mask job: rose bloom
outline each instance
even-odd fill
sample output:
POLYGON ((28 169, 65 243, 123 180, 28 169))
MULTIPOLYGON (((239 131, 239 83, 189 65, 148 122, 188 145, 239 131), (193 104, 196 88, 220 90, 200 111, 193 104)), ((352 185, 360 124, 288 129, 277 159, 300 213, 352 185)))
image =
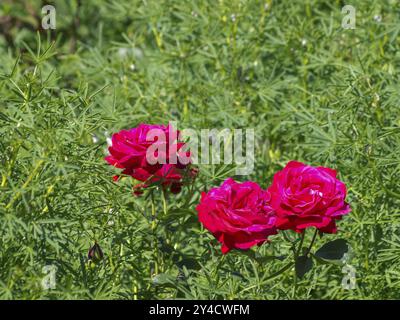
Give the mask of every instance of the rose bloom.
POLYGON ((196 208, 199 219, 203 226, 211 232, 222 245, 221 251, 225 254, 232 249, 248 249, 253 246, 263 244, 267 239, 269 235, 276 234, 275 221, 276 219, 272 210, 268 203, 268 195, 257 183, 248 181, 241 183, 235 181, 231 178, 227 178, 220 187, 214 188, 207 193, 202 193, 200 202, 196 208))
MULTIPOLYGON (((184 143, 177 141, 177 137, 179 137, 179 131, 175 130, 170 126, 158 125, 140 124, 138 127, 127 130, 122 130, 112 136, 112 143, 109 149, 110 155, 105 158, 108 163, 118 168, 123 169, 122 174, 131 176, 137 180, 143 182, 135 187, 135 194, 140 194, 142 189, 158 183, 164 187, 170 187, 171 191, 175 193, 179 192, 185 176, 185 169, 189 163, 184 164, 182 160, 184 143), (154 152, 148 152, 149 148, 153 148, 154 152), (173 153, 177 156, 171 161, 173 153), (170 142, 170 135, 172 144, 170 142)), ((188 176, 193 176, 190 170, 188 176)), ((185 156, 190 157, 188 151, 185 156)), ((113 178, 118 181, 119 176, 113 178)))
POLYGON ((135 179, 140 181, 144 181, 144 183, 141 183, 134 187, 135 191, 134 190, 135 195, 139 195, 143 193, 143 189, 156 184, 162 185, 164 188, 169 187, 171 192, 175 194, 180 192, 184 183, 185 178, 190 179, 194 179, 197 173, 194 169, 186 170, 181 169, 174 165, 169 164, 165 164, 153 174, 150 173, 140 168, 135 170, 132 175, 135 179))
POLYGON ((277 217, 277 227, 282 230, 289 229, 300 232, 309 227, 314 226, 322 232, 329 233, 336 233, 337 230, 335 221, 341 219, 343 215, 348 214, 351 210, 349 205, 345 202, 346 194, 346 188, 345 184, 336 178, 337 173, 333 169, 322 167, 312 167, 296 161, 290 161, 285 168, 274 175, 273 184, 268 188, 271 198, 270 204, 276 213, 277 217))

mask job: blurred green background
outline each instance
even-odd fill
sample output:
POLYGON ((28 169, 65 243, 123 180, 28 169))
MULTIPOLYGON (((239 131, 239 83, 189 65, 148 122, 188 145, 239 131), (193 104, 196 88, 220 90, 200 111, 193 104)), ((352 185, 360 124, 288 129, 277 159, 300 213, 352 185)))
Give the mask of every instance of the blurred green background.
POLYGON ((27 1, 1 0, 0 8, 0 299, 152 299, 163 298, 220 299, 397 299, 400 295, 400 187, 399 37, 400 25, 400 3, 394 0, 345 2, 325 0, 285 1, 219 1, 137 0, 27 1), (170 120, 178 121, 179 128, 255 128, 255 170, 251 175, 234 177, 240 180, 252 179, 267 188, 274 173, 291 160, 335 168, 348 187, 348 199, 354 211, 338 223, 340 233, 319 238, 316 246, 337 238, 345 238, 352 248, 345 262, 356 270, 356 289, 347 290, 341 286, 344 275, 341 264, 315 264, 293 291, 293 270, 273 279, 267 278, 283 266, 290 250, 281 235, 271 238, 271 243, 247 252, 235 251, 222 257, 216 240, 198 223, 194 208, 201 192, 218 185, 233 172, 231 166, 218 165, 200 166, 200 174, 195 184, 178 195, 163 200, 157 190, 137 199, 131 195, 132 182, 126 179, 115 185, 110 177, 118 171, 105 164, 106 140, 112 133, 142 123, 166 123, 170 120), (47 3, 56 8, 56 30, 43 30, 41 9, 47 3), (343 29, 341 7, 350 3, 356 10, 356 29, 343 29), (56 288, 49 290, 42 289, 43 269, 46 265, 56 266, 56 288), (87 252, 96 240, 104 253, 104 259, 96 264, 87 263, 87 252))

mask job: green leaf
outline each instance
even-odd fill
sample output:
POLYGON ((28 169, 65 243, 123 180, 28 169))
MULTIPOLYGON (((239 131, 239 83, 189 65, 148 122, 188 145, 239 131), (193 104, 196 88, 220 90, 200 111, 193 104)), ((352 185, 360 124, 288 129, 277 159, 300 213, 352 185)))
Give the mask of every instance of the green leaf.
POLYGON ((201 265, 199 263, 196 258, 190 257, 184 257, 183 259, 177 262, 177 266, 181 268, 186 267, 186 269, 190 270, 190 269, 194 270, 198 270, 201 269, 201 265))
POLYGON ((169 286, 174 287, 174 282, 176 282, 176 277, 173 277, 172 275, 164 273, 160 273, 153 277, 153 284, 157 286, 169 286))
POLYGON ((302 278, 305 274, 311 270, 313 266, 313 262, 311 258, 306 256, 299 256, 296 261, 295 266, 296 273, 297 277, 302 278))
POLYGON ((347 253, 349 248, 347 243, 346 240, 342 239, 338 239, 324 244, 320 249, 319 248, 315 254, 316 257, 326 260, 341 260, 343 257, 345 253, 347 253))

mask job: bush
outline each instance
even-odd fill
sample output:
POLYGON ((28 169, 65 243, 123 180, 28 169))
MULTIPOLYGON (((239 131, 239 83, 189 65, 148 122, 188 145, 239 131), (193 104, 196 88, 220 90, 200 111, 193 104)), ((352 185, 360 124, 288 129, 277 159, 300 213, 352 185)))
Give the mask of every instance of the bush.
MULTIPOLYGON (((207 299, 394 299, 400 296, 400 242, 399 231, 400 125, 398 102, 400 97, 398 69, 400 65, 398 16, 400 5, 397 1, 352 1, 357 13, 356 29, 342 29, 341 1, 163 1, 122 0, 118 1, 52 1, 56 10, 56 30, 42 30, 41 2, 4 0, 0 5, 0 253, 0 297, 4 299, 153 299, 176 298, 207 299), (234 250, 226 255, 221 255, 219 243, 199 223, 195 209, 202 191, 207 191, 234 174, 230 165, 199 165, 199 173, 194 183, 177 195, 160 192, 160 188, 152 187, 139 197, 132 196, 133 181, 129 178, 115 182, 110 178, 120 171, 106 164, 107 140, 113 133, 145 123, 166 123, 176 120, 180 128, 255 128, 255 170, 250 175, 234 177, 239 181, 254 180, 264 188, 271 185, 273 174, 292 160, 334 168, 348 187, 347 199, 353 211, 338 223, 340 233, 316 238, 312 270, 307 259, 301 262, 295 287, 293 265, 287 266, 287 272, 273 276, 291 261, 291 247, 281 232, 269 243, 246 251, 234 250), (332 240, 345 239, 350 249, 341 261, 327 261, 332 240), (42 286, 45 266, 57 267, 55 289, 44 290, 42 286), (342 287, 342 281, 350 267, 355 269, 356 286, 352 291, 342 287), (96 263, 87 259, 88 251, 96 244, 101 250, 96 263)), ((312 232, 306 232, 304 243, 311 242, 312 232)), ((295 233, 288 233, 289 240, 297 242, 295 233)))

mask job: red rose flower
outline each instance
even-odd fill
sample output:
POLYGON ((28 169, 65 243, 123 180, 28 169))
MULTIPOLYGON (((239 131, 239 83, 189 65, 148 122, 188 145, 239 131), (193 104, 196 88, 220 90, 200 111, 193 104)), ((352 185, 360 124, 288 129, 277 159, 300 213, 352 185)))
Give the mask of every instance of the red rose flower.
POLYGON ((199 219, 203 226, 211 232, 222 245, 221 249, 224 254, 233 249, 248 249, 255 245, 260 245, 266 241, 269 235, 276 234, 275 221, 276 219, 272 210, 268 203, 268 194, 256 183, 250 181, 241 183, 235 181, 231 178, 227 178, 220 187, 211 189, 208 193, 202 193, 200 202, 196 208, 199 219))
POLYGON ((277 217, 277 227, 282 230, 291 229, 297 232, 301 232, 305 229, 312 226, 318 228, 321 232, 332 233, 336 233, 337 230, 335 221, 351 211, 350 206, 345 202, 346 194, 346 188, 345 184, 336 178, 336 171, 332 169, 323 167, 312 167, 296 161, 290 161, 282 171, 277 172, 274 176, 272 185, 268 188, 271 198, 270 204, 276 213, 277 217))
POLYGON ((159 184, 165 187, 169 187, 171 192, 175 194, 179 193, 181 189, 184 182, 184 178, 189 178, 193 179, 197 173, 195 170, 185 170, 181 169, 174 165, 168 164, 164 164, 162 167, 153 174, 152 174, 141 168, 134 170, 132 177, 139 181, 143 181, 143 183, 139 184, 135 187, 135 194, 140 195, 143 189, 155 184, 159 184))
POLYGON ((118 168, 123 169, 122 174, 131 176, 137 180, 143 182, 135 187, 135 194, 140 194, 142 189, 154 184, 158 183, 165 187, 170 187, 174 193, 179 192, 183 179, 186 174, 185 170, 189 162, 184 160, 190 158, 189 152, 182 151, 182 147, 186 144, 178 141, 179 131, 173 129, 172 126, 140 124, 138 127, 127 130, 123 130, 117 133, 112 136, 112 144, 109 148, 110 155, 105 158, 108 163, 118 168))

